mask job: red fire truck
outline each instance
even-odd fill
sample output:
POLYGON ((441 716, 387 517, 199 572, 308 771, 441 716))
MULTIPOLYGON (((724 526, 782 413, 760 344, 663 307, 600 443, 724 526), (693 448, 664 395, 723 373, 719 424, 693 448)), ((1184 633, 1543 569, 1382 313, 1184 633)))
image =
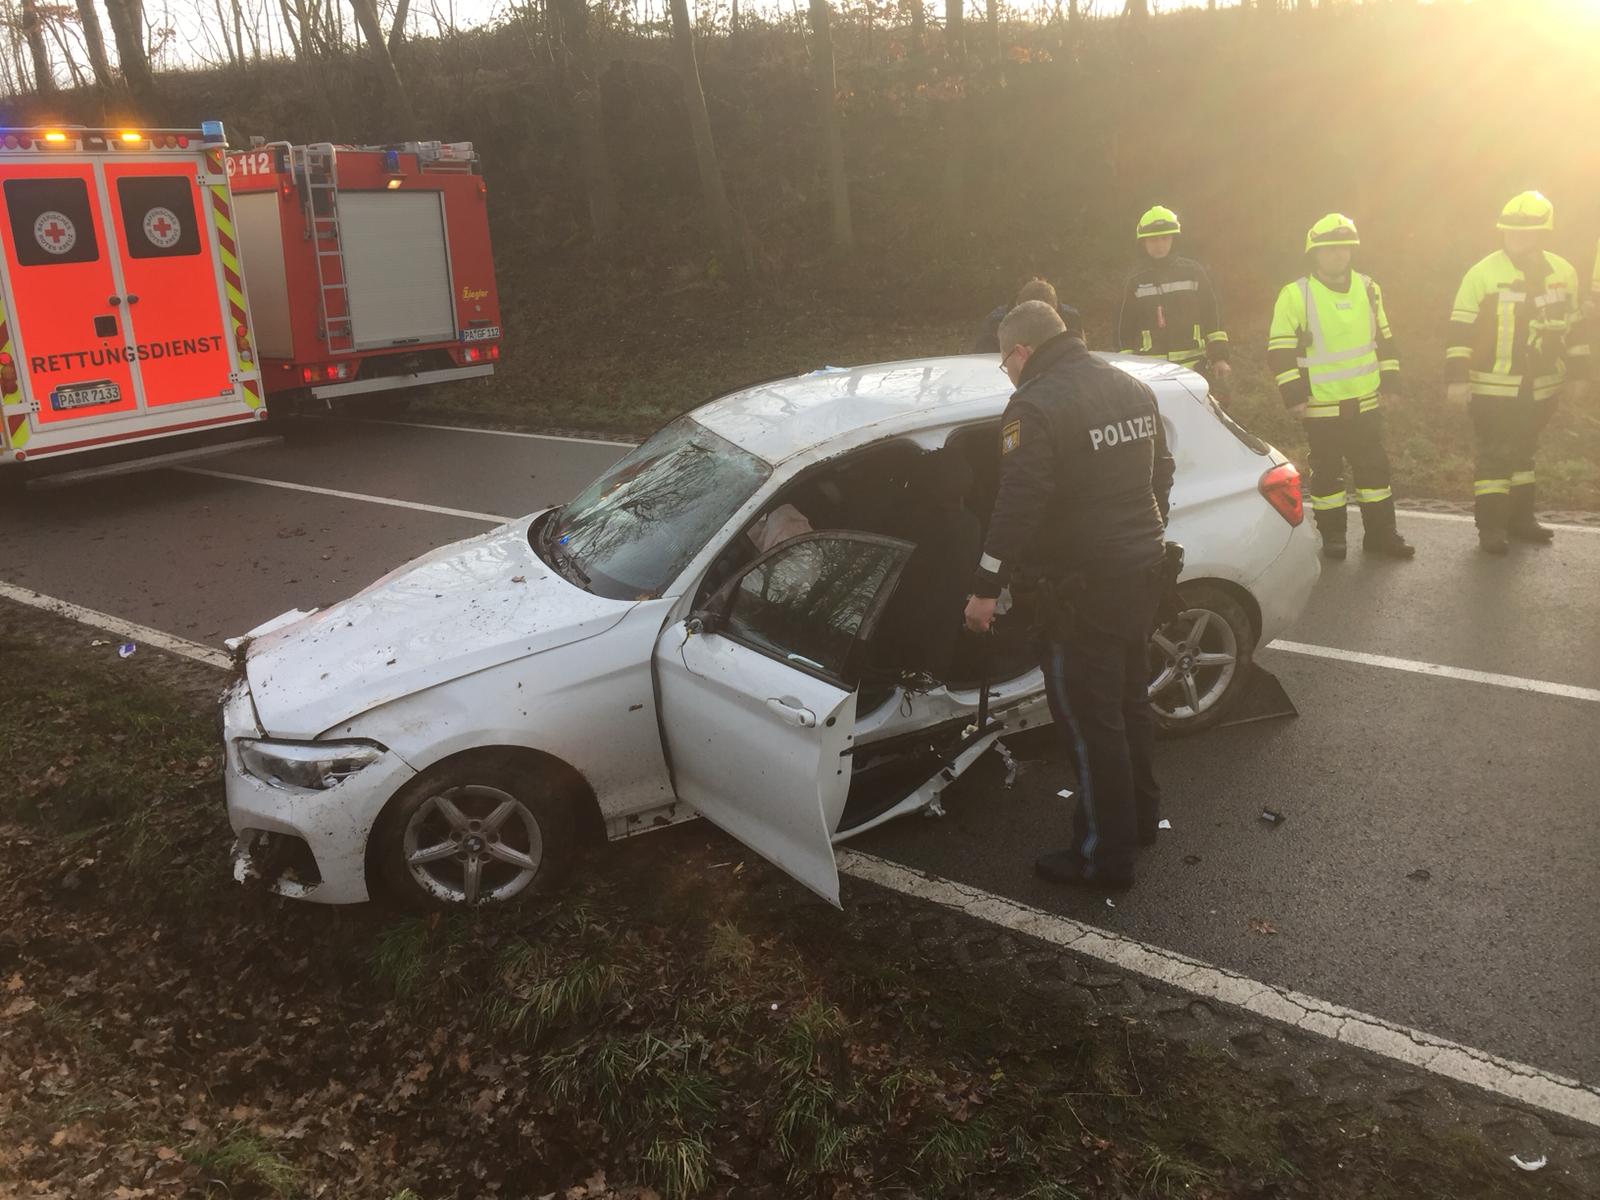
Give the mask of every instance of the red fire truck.
POLYGON ((211 121, 196 129, 0 128, 0 477, 19 478, 19 465, 40 464, 160 439, 246 426, 266 415, 235 250, 222 125, 211 121))
POLYGON ((324 401, 491 374, 500 352, 501 323, 487 220, 486 190, 471 143, 415 142, 389 146, 294 145, 274 141, 228 156, 240 247, 266 390, 275 402, 324 401))

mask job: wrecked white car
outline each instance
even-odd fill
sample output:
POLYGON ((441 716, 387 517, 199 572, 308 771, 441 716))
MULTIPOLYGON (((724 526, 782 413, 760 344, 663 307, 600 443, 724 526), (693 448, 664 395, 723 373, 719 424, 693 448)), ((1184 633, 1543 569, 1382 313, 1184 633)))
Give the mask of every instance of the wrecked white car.
MULTIPOLYGON (((225 696, 227 795, 239 878, 262 877, 278 893, 329 903, 361 902, 380 890, 406 903, 500 904, 556 885, 584 839, 621 838, 699 812, 832 902, 839 899, 832 843, 907 813, 937 808, 942 791, 1005 734, 1050 720, 1024 616, 1010 613, 987 639, 960 632, 967 586, 998 485, 1000 417, 1009 391, 991 355, 830 370, 753 387, 710 403, 663 428, 568 504, 433 551, 326 611, 287 614, 244 639, 241 676, 225 696), (991 684, 983 727, 976 720, 983 682, 991 684)), ((1318 574, 1314 540, 1302 521, 1298 475, 1282 456, 1229 421, 1194 374, 1150 360, 1114 359, 1154 387, 1178 468, 1170 536, 1186 545, 1185 614, 1152 645, 1153 701, 1168 728, 1203 728, 1224 712, 1256 647, 1298 615, 1318 574)))

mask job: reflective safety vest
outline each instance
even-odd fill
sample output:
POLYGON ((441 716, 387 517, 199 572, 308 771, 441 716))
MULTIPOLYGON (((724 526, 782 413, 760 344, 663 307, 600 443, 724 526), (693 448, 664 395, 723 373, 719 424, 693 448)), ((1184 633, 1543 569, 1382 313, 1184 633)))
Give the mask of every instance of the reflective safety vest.
POLYGON ((1281 289, 1276 303, 1268 343, 1268 358, 1287 407, 1308 403, 1307 417, 1337 417, 1344 402, 1357 402, 1360 413, 1377 409, 1379 390, 1399 373, 1399 363, 1380 290, 1371 278, 1352 271, 1348 291, 1335 291, 1314 275, 1300 278, 1281 289))
POLYGON ((1590 346, 1579 302, 1579 279, 1572 265, 1555 254, 1543 252, 1544 268, 1531 279, 1501 250, 1475 264, 1464 276, 1453 306, 1446 358, 1446 378, 1449 383, 1469 382, 1475 395, 1548 399, 1570 378, 1587 379, 1590 373, 1590 346))

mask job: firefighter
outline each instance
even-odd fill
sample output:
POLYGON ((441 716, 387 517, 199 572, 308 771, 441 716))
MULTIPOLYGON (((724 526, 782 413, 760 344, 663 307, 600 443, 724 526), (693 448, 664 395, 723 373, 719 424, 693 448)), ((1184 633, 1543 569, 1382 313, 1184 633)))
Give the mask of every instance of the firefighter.
POLYGON ((1138 265, 1126 283, 1117 325, 1117 346, 1124 352, 1165 359, 1199 371, 1225 396, 1231 376, 1228 335, 1222 326, 1215 290, 1207 270, 1194 260, 1172 253, 1181 228, 1177 215, 1167 207, 1155 206, 1143 214, 1138 221, 1135 239, 1138 265))
POLYGON ((965 616, 968 628, 981 633, 991 627, 999 594, 1009 582, 1021 603, 1029 596, 1041 628, 1041 662, 1051 711, 1078 764, 1080 801, 1074 819, 1074 843, 1037 859, 1036 872, 1050 881, 1110 888, 1131 886, 1136 845, 1155 842, 1160 794, 1152 770, 1153 718, 1148 701, 1148 651, 1165 559, 1163 536, 1174 469, 1153 393, 1146 384, 1093 356, 1048 303, 1028 301, 1009 312, 1000 328, 1001 367, 1016 387, 1002 419, 1000 485, 965 616))
POLYGON ((1554 205, 1540 193, 1529 190, 1507 202, 1497 222, 1503 247, 1468 269, 1453 304, 1446 360, 1447 395, 1453 402, 1469 405, 1475 434, 1476 462, 1474 485, 1475 516, 1481 550, 1494 555, 1507 554, 1509 537, 1543 546, 1552 540, 1555 532, 1537 522, 1534 459, 1539 434, 1552 415, 1559 395, 1579 404, 1586 394, 1591 370, 1590 347, 1579 301, 1579 280, 1573 265, 1544 248, 1554 231, 1554 205))
POLYGON ((999 351, 998 330, 1006 314, 1016 305, 1032 300, 1041 300, 1056 309, 1067 327, 1080 337, 1084 337, 1081 316, 1076 308, 1060 303, 1056 289, 1048 280, 1035 276, 1020 288, 1014 304, 997 306, 985 318, 974 341, 973 353, 995 353, 999 351))
POLYGON ((1305 251, 1311 270, 1282 288, 1276 302, 1268 341, 1268 360, 1286 406, 1303 421, 1309 445, 1310 498, 1325 557, 1336 561, 1346 558, 1347 504, 1344 463, 1349 462, 1362 517, 1364 552, 1396 559, 1410 559, 1416 551, 1397 531, 1389 465, 1382 438, 1382 400, 1399 382, 1399 363, 1380 288, 1372 278, 1351 270, 1351 258, 1361 242, 1353 220, 1334 212, 1317 221, 1307 233, 1305 251))

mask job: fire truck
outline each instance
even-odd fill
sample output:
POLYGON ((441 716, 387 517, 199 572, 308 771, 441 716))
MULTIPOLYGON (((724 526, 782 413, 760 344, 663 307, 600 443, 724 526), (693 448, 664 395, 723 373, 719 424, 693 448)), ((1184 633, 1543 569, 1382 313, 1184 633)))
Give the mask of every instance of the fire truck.
POLYGON ((492 374, 500 353, 501 323, 487 220, 486 189, 471 143, 414 142, 385 146, 297 145, 258 141, 251 149, 230 154, 228 166, 235 203, 240 249, 266 391, 275 403, 321 402, 492 374))
POLYGON ((195 129, 0 128, 0 471, 7 480, 69 456, 75 464, 159 439, 230 431, 255 424, 267 414, 236 251, 222 124, 210 121, 195 129))

